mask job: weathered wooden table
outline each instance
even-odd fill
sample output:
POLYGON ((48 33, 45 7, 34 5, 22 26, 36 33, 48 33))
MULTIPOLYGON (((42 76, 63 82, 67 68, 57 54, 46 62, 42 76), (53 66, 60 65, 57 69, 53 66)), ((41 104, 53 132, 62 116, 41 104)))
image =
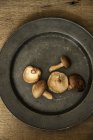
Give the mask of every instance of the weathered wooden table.
MULTIPOLYGON (((31 20, 36 19, 42 17, 54 16, 66 18, 76 22, 85 27, 89 32, 93 34, 93 0, 0 0, 0 48, 2 48, 4 43, 11 34, 19 27, 25 23, 31 20)), ((1 99, 0 100, 0 140, 48 140, 52 139, 55 140, 93 140, 93 116, 92 116, 87 120, 80 125, 64 131, 56 132, 43 131, 38 129, 32 128, 29 126, 20 121, 11 114, 5 106, 1 99)))

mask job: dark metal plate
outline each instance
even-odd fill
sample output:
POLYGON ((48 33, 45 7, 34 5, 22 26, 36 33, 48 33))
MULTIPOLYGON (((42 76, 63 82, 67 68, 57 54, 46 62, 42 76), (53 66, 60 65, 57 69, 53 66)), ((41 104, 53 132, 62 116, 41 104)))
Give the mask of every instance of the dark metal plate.
POLYGON ((78 25, 70 21, 60 18, 42 18, 44 19, 39 19, 28 23, 18 29, 6 43, 4 47, 1 52, 0 59, 0 76, 1 80, 0 85, 0 93, 3 100, 6 105, 13 114, 21 120, 33 126, 41 128, 54 130, 67 128, 72 126, 82 121, 88 117, 92 113, 93 107, 93 95, 92 91, 93 87, 92 81, 93 53, 93 38, 85 29, 78 25), (51 101, 47 100, 42 97, 38 99, 34 99, 31 93, 31 85, 24 82, 22 78, 22 73, 24 69, 27 65, 32 65, 41 68, 43 73, 41 78, 47 80, 49 74, 48 70, 50 66, 59 62, 60 57, 65 54, 71 58, 72 66, 67 70, 63 68, 58 71, 65 72, 68 76, 72 73, 77 73, 83 76, 86 82, 86 87, 83 92, 71 91, 67 91, 63 94, 59 95, 54 94, 55 98, 51 101))

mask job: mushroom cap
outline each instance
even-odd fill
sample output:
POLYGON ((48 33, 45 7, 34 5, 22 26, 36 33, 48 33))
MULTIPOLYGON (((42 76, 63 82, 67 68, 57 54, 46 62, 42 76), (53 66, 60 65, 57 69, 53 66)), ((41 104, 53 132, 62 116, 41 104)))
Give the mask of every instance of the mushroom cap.
POLYGON ((38 98, 42 95, 46 88, 46 82, 43 80, 41 80, 39 81, 32 86, 32 93, 35 98, 38 98))
POLYGON ((48 79, 48 85, 49 89, 55 93, 61 93, 67 90, 68 86, 68 77, 63 73, 58 72, 55 72, 51 73, 51 74, 48 79))
POLYGON ((67 68, 71 66, 71 62, 69 58, 67 56, 64 55, 61 57, 61 61, 64 67, 67 68))
POLYGON ((34 83, 38 81, 41 75, 41 71, 37 68, 35 68, 31 66, 27 66, 24 71, 23 74, 23 78, 25 82, 30 83, 34 83))
POLYGON ((84 77, 82 77, 78 74, 73 74, 69 76, 69 88, 67 89, 77 89, 79 91, 83 91, 85 87, 85 82, 83 78, 84 77))

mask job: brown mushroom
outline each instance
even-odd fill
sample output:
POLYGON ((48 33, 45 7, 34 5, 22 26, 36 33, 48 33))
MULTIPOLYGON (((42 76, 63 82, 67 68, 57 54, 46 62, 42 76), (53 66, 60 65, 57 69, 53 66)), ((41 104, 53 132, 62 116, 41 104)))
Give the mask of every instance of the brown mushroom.
POLYGON ((69 76, 69 83, 68 90, 75 89, 77 89, 79 91, 83 91, 85 87, 85 82, 83 78, 84 77, 80 77, 82 76, 78 74, 73 74, 69 76))
POLYGON ((50 72, 57 70, 62 67, 68 68, 69 66, 70 68, 71 62, 70 60, 67 56, 63 55, 60 60, 61 60, 61 63, 58 64, 50 67, 49 69, 49 73, 50 72))
POLYGON ((46 88, 46 82, 42 80, 39 81, 32 86, 32 93, 35 98, 38 98, 42 95, 46 88))
POLYGON ((41 73, 40 69, 30 66, 27 66, 24 71, 23 74, 23 78, 25 82, 30 83, 34 83, 38 81, 40 79, 41 73))
POLYGON ((32 86, 32 93, 34 98, 39 98, 42 94, 45 98, 49 99, 53 99, 53 98, 52 94, 46 91, 46 86, 47 88, 46 82, 44 80, 40 80, 42 81, 39 81, 32 86))
POLYGON ((55 72, 51 73, 51 74, 48 79, 48 85, 49 89, 55 93, 62 93, 68 89, 68 77, 63 73, 58 72, 55 72))

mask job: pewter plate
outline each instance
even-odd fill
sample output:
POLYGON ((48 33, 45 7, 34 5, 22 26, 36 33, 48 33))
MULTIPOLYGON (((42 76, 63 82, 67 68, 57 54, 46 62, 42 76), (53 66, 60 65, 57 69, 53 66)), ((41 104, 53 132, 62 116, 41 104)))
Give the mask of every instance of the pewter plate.
POLYGON ((0 57, 0 80, 1 78, 0 87, 0 91, 1 97, 4 102, 10 111, 18 118, 24 122, 32 126, 44 129, 54 130, 58 130, 68 128, 77 124, 86 119, 92 113, 93 107, 93 92, 92 94, 93 87, 92 80, 93 80, 92 76, 93 58, 93 38, 91 34, 78 24, 72 22, 65 19, 59 18, 43 18, 36 20, 32 21, 24 25, 15 32, 8 40, 5 44, 1 52, 0 57), (42 97, 38 99, 33 98, 31 91, 32 85, 28 84, 23 81, 22 76, 23 71, 26 66, 31 65, 40 68, 42 71, 42 79, 47 80, 50 74, 48 71, 49 67, 60 62, 60 58, 62 55, 66 55, 70 58, 72 63, 71 67, 67 69, 62 68, 57 71, 63 72, 69 75, 73 73, 77 73, 81 75, 85 79, 86 85, 86 89, 82 92, 78 92, 74 90, 64 92, 63 94, 57 94, 52 93, 55 98, 51 101, 46 99, 42 97))

